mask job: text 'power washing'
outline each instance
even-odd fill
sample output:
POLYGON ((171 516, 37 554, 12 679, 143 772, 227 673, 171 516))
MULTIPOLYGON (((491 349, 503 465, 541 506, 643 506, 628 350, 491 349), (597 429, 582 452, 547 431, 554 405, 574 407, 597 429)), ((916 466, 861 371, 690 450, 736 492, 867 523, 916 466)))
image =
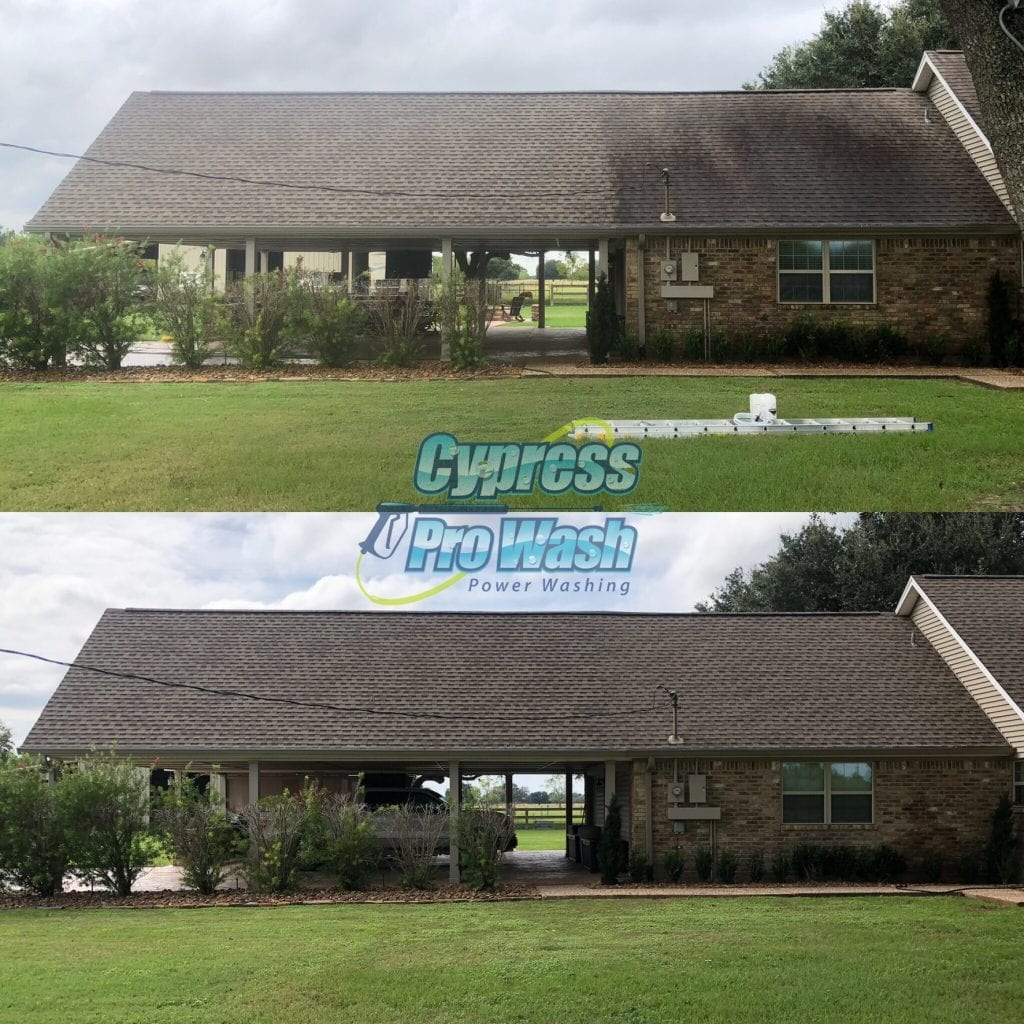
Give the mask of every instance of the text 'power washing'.
POLYGON ((636 443, 586 443, 581 446, 566 442, 514 443, 460 443, 452 434, 438 433, 429 436, 422 442, 416 460, 413 482, 417 492, 432 495, 444 494, 453 499, 492 498, 509 495, 530 495, 538 489, 547 495, 560 495, 573 491, 587 496, 605 492, 619 495, 629 493, 636 487, 643 453, 636 443))

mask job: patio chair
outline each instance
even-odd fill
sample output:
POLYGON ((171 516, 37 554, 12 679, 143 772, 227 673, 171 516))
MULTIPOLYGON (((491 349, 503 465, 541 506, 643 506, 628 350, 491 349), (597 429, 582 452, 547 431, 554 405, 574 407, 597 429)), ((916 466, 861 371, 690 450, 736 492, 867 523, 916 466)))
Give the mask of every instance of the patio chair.
POLYGON ((507 321, 512 320, 523 322, 525 318, 521 315, 521 311, 524 301, 524 295, 518 295, 513 298, 507 307, 503 304, 501 308, 502 312, 502 318, 507 321))

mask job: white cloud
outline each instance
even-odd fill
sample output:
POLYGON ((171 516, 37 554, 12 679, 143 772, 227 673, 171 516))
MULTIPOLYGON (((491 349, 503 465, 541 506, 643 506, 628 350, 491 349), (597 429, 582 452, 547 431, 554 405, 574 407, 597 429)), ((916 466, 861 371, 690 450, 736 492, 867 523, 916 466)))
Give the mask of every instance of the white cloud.
MULTIPOLYGON (((438 0, 432 4, 403 0, 378 5, 324 0, 281 0, 238 5, 216 0, 201 4, 149 3, 139 0, 0 0, 0 65, 4 70, 5 101, 0 107, 0 140, 78 153, 91 142, 132 90, 572 90, 583 89, 686 90, 739 88, 784 45, 814 33, 828 4, 820 0, 737 0, 727 5, 709 5, 695 0, 667 5, 649 0, 573 0, 558 4, 524 0, 512 5, 486 4, 481 0, 438 0)), ((0 151, 0 225, 19 227, 51 193, 70 163, 0 151)))
MULTIPOLYGON (((29 651, 62 660, 72 660, 105 607, 277 608, 282 609, 372 609, 353 578, 358 545, 375 521, 374 514, 119 514, 11 514, 0 516, 0 647, 29 651)), ((776 549, 780 532, 799 528, 806 516, 798 514, 668 514, 630 517, 640 533, 628 597, 608 593, 544 595, 536 583, 527 594, 514 597, 473 593, 465 580, 431 600, 407 606, 410 610, 567 611, 685 612, 710 593, 736 565, 760 562, 776 549)), ((9 656, 0 656, 0 716, 22 739, 63 674, 63 669, 9 656)), ((413 581, 402 570, 402 556, 389 563, 366 558, 364 579, 372 593, 397 598, 430 586, 445 574, 413 581)), ((563 518, 579 525, 594 518, 575 514, 563 518)))

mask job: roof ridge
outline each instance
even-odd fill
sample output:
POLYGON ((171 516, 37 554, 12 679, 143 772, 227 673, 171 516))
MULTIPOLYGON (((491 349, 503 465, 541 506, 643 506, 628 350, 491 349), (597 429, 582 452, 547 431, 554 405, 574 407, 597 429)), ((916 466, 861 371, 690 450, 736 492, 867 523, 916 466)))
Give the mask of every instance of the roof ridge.
POLYGON ((143 613, 148 614, 185 614, 276 615, 293 616, 316 615, 401 616, 412 618, 450 616, 483 616, 501 618, 512 616, 535 616, 549 618, 585 615, 624 618, 751 618, 784 617, 796 618, 875 617, 883 616, 896 618, 893 613, 883 610, 872 611, 744 612, 636 612, 597 610, 557 611, 487 611, 465 610, 430 611, 392 611, 384 612, 368 609, 323 609, 165 608, 127 607, 123 608, 107 608, 105 612, 143 613))
POLYGON ((690 90, 596 89, 561 90, 557 89, 519 90, 136 90, 134 95, 173 96, 362 96, 397 97, 494 96, 507 97, 530 96, 667 96, 763 95, 844 93, 913 93, 910 87, 891 86, 887 87, 839 87, 827 88, 690 90))

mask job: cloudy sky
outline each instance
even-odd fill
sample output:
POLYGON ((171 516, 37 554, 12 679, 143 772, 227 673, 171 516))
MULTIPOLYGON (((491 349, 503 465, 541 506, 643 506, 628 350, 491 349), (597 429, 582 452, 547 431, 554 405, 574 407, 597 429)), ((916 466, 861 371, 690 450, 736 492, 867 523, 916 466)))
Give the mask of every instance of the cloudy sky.
MULTIPOLYGON (((357 546, 377 519, 373 514, 11 514, 0 516, 0 646, 71 661, 105 607, 373 609, 354 581, 357 546)), ((411 607, 421 610, 551 610, 692 611, 736 565, 753 566, 777 550, 779 534, 800 528, 805 514, 679 514, 629 517, 639 533, 629 595, 601 593, 539 597, 534 593, 506 599, 470 594, 466 579, 437 597, 411 607)), ((64 670, 0 654, 0 718, 22 739, 61 677, 64 670)), ((442 576, 410 581, 396 555, 395 564, 367 558, 363 574, 371 593, 394 596, 411 593, 442 576)), ((564 520, 584 524, 587 516, 564 516, 564 520)))
MULTIPOLYGON (((571 90, 584 89, 681 90, 734 89, 753 77, 782 46, 815 34, 825 9, 844 5, 816 0, 736 0, 722 5, 697 0, 563 0, 556 4, 535 0, 504 4, 470 0, 392 0, 387 4, 347 0, 250 0, 242 5, 216 0, 189 4, 135 0, 0 0, 0 66, 3 70, 0 141, 72 153, 83 152, 132 90, 571 90)), ((44 201, 70 166, 67 161, 0 150, 0 227, 19 228, 44 201)))

